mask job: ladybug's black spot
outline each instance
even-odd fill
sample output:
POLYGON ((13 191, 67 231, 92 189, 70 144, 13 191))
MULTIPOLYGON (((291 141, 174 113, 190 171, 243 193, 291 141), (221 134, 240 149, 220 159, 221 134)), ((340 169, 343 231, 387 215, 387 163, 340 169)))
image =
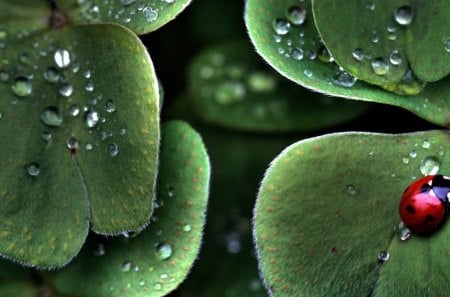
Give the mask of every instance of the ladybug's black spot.
POLYGON ((415 212, 415 208, 411 205, 407 205, 406 208, 407 211, 412 214, 413 214, 417 213, 415 212))
POLYGON ((430 222, 435 221, 435 217, 431 215, 427 215, 425 219, 425 223, 429 223, 430 222))

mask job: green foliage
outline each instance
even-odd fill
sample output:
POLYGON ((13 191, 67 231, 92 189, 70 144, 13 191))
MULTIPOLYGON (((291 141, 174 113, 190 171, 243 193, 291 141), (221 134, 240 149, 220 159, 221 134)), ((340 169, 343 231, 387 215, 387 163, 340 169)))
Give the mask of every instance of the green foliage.
POLYGON ((448 133, 439 131, 393 135, 366 133, 338 133, 305 140, 291 145, 277 157, 268 170, 261 186, 255 211, 255 234, 260 262, 260 267, 272 296, 292 296, 296 295, 313 296, 445 296, 450 290, 448 282, 449 272, 448 250, 450 225, 446 224, 438 233, 428 237, 413 237, 404 243, 400 240, 398 208, 398 202, 405 188, 415 179, 422 175, 450 172, 450 166, 448 154, 448 133), (381 263, 377 258, 379 253, 386 251, 390 256, 387 262, 381 263), (440 272, 429 275, 431 269, 440 272))
POLYGON ((222 126, 246 131, 275 132, 306 131, 329 126, 350 120, 367 110, 367 104, 334 100, 318 94, 310 93, 293 85, 262 64, 260 60, 253 52, 247 41, 232 41, 214 46, 201 53, 193 62, 190 68, 190 92, 191 100, 190 104, 197 114, 207 122, 222 126))
POLYGON ((78 257, 70 266, 57 272, 44 274, 44 278, 48 279, 60 292, 75 296, 97 297, 108 296, 140 296, 144 293, 148 296, 163 296, 177 287, 187 274, 198 253, 202 234, 208 193, 210 169, 207 155, 200 136, 184 122, 171 122, 162 126, 162 141, 157 189, 158 197, 155 203, 158 207, 148 228, 140 232, 127 234, 125 238, 109 239, 95 237, 91 238, 78 257))
POLYGON ((44 268, 64 265, 77 254, 86 238, 90 219, 92 229, 99 233, 112 234, 138 229, 147 224, 150 216, 156 170, 156 155, 159 136, 158 117, 158 92, 153 68, 144 47, 139 40, 126 29, 115 25, 97 25, 74 27, 35 35, 27 40, 8 45, 3 51, 3 68, 4 80, 0 85, 0 92, 7 95, 10 100, 2 100, 0 107, 2 114, 0 132, 6 140, 0 147, 2 172, 0 179, 3 185, 1 194, 5 203, 0 210, 0 224, 1 234, 0 249, 2 254, 26 265, 44 268), (107 52, 108 59, 103 58, 107 52))
MULTIPOLYGON (((434 25, 422 19, 430 17, 420 15, 430 8, 422 9, 422 6, 439 4, 421 4, 416 10, 417 18, 412 28, 421 27, 421 33, 417 32, 417 39, 427 32, 433 31, 425 38, 433 38, 433 42, 426 49, 424 43, 413 38, 402 28, 397 28, 395 43, 390 40, 387 28, 393 20, 393 1, 376 1, 375 12, 367 11, 365 2, 314 1, 314 11, 309 0, 299 3, 306 12, 306 21, 301 25, 290 25, 289 31, 284 34, 276 34, 273 26, 276 19, 286 20, 288 9, 298 3, 291 1, 247 0, 245 15, 250 37, 260 55, 273 67, 284 76, 306 87, 332 95, 352 99, 383 103, 402 107, 433 123, 447 127, 450 107, 447 97, 450 86, 447 77, 436 82, 427 84, 422 91, 422 82, 414 81, 414 75, 405 80, 408 84, 398 84, 398 80, 403 78, 406 62, 398 67, 391 65, 392 74, 374 76, 370 69, 369 61, 362 63, 353 57, 353 52, 359 48, 372 55, 374 49, 373 59, 381 56, 387 61, 395 45, 402 45, 406 42, 408 48, 415 48, 419 42, 422 48, 420 55, 423 59, 408 57, 410 61, 417 61, 418 67, 425 69, 425 63, 429 74, 433 72, 430 68, 437 64, 436 59, 449 58, 442 42, 443 35, 439 45, 436 40, 438 34, 442 34, 444 26, 434 32, 434 27, 439 27, 439 23, 434 25), (403 96, 366 83, 378 84, 398 93, 414 94, 412 96, 403 96), (376 45, 371 42, 372 30, 376 30, 380 41, 376 45), (337 62, 345 70, 339 70, 338 66, 331 60, 327 50, 331 51, 337 62), (383 10, 385 6, 389 6, 388 11, 383 10), (357 81, 353 76, 363 79, 357 81), (329 49, 324 47, 321 40, 329 49), (420 26, 427 23, 426 27, 420 26)), ((436 77, 420 75, 430 81, 436 80, 436 77)), ((405 50, 400 50, 400 56, 404 58, 405 50)), ((439 13, 439 19, 445 17, 445 13, 439 13)))
POLYGON ((121 0, 108 1, 98 0, 62 0, 57 2, 72 21, 78 24, 107 23, 111 22, 120 24, 129 28, 137 34, 144 34, 155 30, 172 20, 182 11, 188 6, 191 0, 121 0))
POLYGON ((439 173, 450 176, 448 131, 435 128, 450 126, 449 76, 450 36, 447 30, 450 5, 445 1, 410 1, 252 0, 195 0, 187 13, 159 31, 188 6, 191 0, 0 0, 0 157, 0 269, 0 296, 82 297, 201 296, 227 297, 298 296, 437 297, 450 296, 449 221, 427 236, 412 235, 406 242, 397 207, 403 190, 418 177, 439 173), (404 108, 429 122, 392 106, 404 108), (214 181, 209 199, 210 172, 214 181), (210 215, 205 226, 207 202, 210 215), (292 144, 270 162, 287 144, 292 144), (156 59, 154 68, 148 52, 156 59), (206 149, 212 156, 212 170, 206 149))

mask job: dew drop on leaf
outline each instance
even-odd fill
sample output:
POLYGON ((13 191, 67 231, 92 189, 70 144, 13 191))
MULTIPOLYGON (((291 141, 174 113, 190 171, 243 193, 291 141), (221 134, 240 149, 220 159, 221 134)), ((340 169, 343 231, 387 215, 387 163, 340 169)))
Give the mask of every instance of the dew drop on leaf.
POLYGON ((71 137, 67 140, 66 144, 68 149, 72 151, 76 151, 78 149, 79 145, 79 143, 77 139, 73 137, 71 137))
POLYGON ((59 109, 58 108, 53 106, 49 106, 42 111, 40 115, 40 120, 41 118, 42 123, 48 126, 56 127, 60 126, 63 122, 63 116, 59 109))
POLYGON ((304 56, 304 52, 303 49, 297 47, 293 49, 292 48, 291 55, 295 60, 302 60, 304 56))
POLYGON ((166 243, 159 243, 155 245, 156 251, 156 255, 159 260, 166 260, 170 258, 172 254, 172 248, 170 244, 166 243))
POLYGON ((426 149, 429 149, 431 146, 431 144, 429 140, 424 140, 422 144, 422 147, 426 149))
POLYGON ((390 63, 395 66, 401 65, 402 64, 402 60, 401 56, 396 52, 395 52, 391 53, 391 54, 389 58, 390 63))
POLYGON ((292 6, 287 10, 286 16, 290 23, 291 23, 294 25, 301 25, 305 22, 307 14, 306 10, 300 6, 296 5, 292 6))
POLYGON ((353 196, 357 193, 356 192, 354 185, 350 184, 349 184, 346 186, 346 190, 348 194, 353 196))
POLYGON ((94 128, 97 124, 98 123, 100 118, 98 112, 97 112, 94 110, 89 110, 85 113, 85 117, 84 115, 86 125, 90 128, 94 128))
POLYGON ((412 8, 411 7, 407 5, 404 5, 397 8, 394 13, 395 20, 399 25, 406 26, 410 25, 413 20, 414 16, 414 12, 412 8))
POLYGON ((131 271, 132 265, 133 264, 129 261, 127 261, 123 263, 122 266, 122 270, 123 272, 127 272, 131 271))
POLYGON ((118 155, 119 151, 118 145, 116 143, 112 143, 110 144, 109 144, 107 148, 107 152, 108 152, 110 156, 114 157, 118 155))
POLYGON ((385 251, 380 251, 382 252, 379 252, 377 257, 378 261, 378 262, 382 263, 386 262, 389 258, 390 257, 389 253, 385 251))
POLYGON ((52 67, 50 67, 45 70, 44 73, 44 78, 48 83, 52 83, 53 84, 58 82, 60 78, 60 76, 56 68, 52 67))
POLYGON ((28 175, 33 176, 38 176, 40 173, 41 172, 39 164, 35 163, 31 163, 26 166, 26 170, 28 174, 28 175))
POLYGON ((433 175, 437 174, 440 168, 440 163, 438 159, 436 157, 432 156, 428 156, 421 161, 420 166, 420 172, 425 176, 429 175, 433 175))
POLYGON ((114 101, 110 100, 108 100, 105 104, 105 109, 108 113, 112 113, 116 111, 116 105, 114 101))
POLYGON ((7 82, 9 79, 9 75, 6 71, 2 70, 0 70, 0 81, 3 82, 7 82))
POLYGON ((280 18, 278 18, 274 20, 272 24, 272 27, 275 33, 279 35, 285 35, 289 32, 290 28, 290 24, 286 19, 280 18))
POLYGON ((69 97, 73 94, 74 90, 74 89, 73 85, 72 85, 68 83, 64 84, 60 87, 59 92, 63 97, 69 97))
POLYGON ((20 97, 24 97, 29 96, 32 92, 32 81, 26 77, 20 76, 15 79, 15 80, 11 88, 14 94, 20 97))
POLYGON ((44 139, 45 141, 49 141, 51 139, 52 135, 51 133, 47 132, 42 132, 41 136, 43 140, 44 139))
POLYGON ((143 9, 142 12, 143 13, 145 18, 146 18, 148 22, 152 22, 156 20, 158 17, 158 12, 150 7, 147 7, 143 9))
POLYGON ((385 60, 384 58, 374 58, 371 63, 373 71, 378 75, 386 75, 389 71, 389 65, 385 60))
POLYGON ((80 112, 80 108, 76 105, 71 105, 69 108, 69 114, 74 117, 78 116, 80 112))
POLYGON ((354 76, 347 72, 342 70, 338 70, 340 71, 336 72, 332 79, 332 82, 336 85, 348 88, 350 88, 355 84, 356 80, 356 79, 354 76))
POLYGON ((121 0, 121 4, 125 6, 131 5, 133 3, 137 1, 135 0, 121 0))
POLYGON ((190 232, 192 229, 191 225, 187 224, 183 226, 183 231, 186 232, 190 232))
POLYGON ((85 90, 89 92, 93 92, 94 91, 94 87, 95 87, 93 82, 91 81, 87 83, 85 87, 85 90))
POLYGON ((59 68, 65 68, 69 66, 71 62, 70 52, 65 49, 57 49, 54 54, 54 60, 56 64, 59 68))
POLYGON ((399 225, 400 236, 400 240, 405 241, 409 239, 410 238, 412 234, 411 230, 410 230, 405 226, 403 222, 402 221, 399 225))

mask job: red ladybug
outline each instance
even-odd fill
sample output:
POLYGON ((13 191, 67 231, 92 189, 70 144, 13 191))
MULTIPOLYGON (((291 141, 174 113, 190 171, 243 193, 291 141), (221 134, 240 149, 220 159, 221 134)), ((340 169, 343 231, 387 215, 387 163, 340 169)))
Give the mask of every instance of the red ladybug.
POLYGON ((407 228, 414 233, 421 235, 429 234, 437 230, 444 222, 449 213, 450 205, 450 178, 442 175, 429 175, 413 182, 404 192, 402 196, 399 208, 399 212, 401 219, 407 228))

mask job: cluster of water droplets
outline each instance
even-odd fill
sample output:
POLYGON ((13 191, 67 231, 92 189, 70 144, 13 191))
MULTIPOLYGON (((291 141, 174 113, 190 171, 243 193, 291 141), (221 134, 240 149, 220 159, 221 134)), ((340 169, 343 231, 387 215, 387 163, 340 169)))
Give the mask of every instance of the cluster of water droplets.
MULTIPOLYGON (((16 60, 11 59, 5 68, 0 68, 0 82, 9 86, 13 105, 22 104, 33 104, 39 111, 36 120, 40 122, 43 130, 39 136, 44 141, 43 145, 64 145, 75 156, 83 147, 87 151, 91 151, 97 148, 102 150, 111 157, 117 156, 120 151, 117 141, 110 141, 111 137, 119 138, 126 136, 126 128, 122 127, 117 131, 105 130, 105 123, 114 117, 117 108, 116 101, 112 98, 103 99, 102 91, 97 91, 97 87, 89 61, 80 62, 70 47, 62 47, 55 46, 55 41, 50 37, 45 35, 42 40, 31 42, 30 50, 19 54, 16 60), (66 130, 75 126, 82 126, 86 130, 80 135, 71 135, 66 139, 64 144, 53 143, 53 134, 58 132, 60 128, 66 130)), ((29 165, 25 165, 25 173, 36 178, 45 169, 35 160, 30 160, 29 165)), ((0 39, 7 43, 7 34, 0 32, 0 39)))
POLYGON ((135 19, 143 19, 148 22, 155 22, 163 10, 168 6, 176 2, 176 0, 142 1, 136 0, 107 0, 103 1, 87 0, 78 0, 78 5, 82 6, 81 13, 81 17, 89 21, 112 20, 126 24, 131 23, 135 19))
MULTIPOLYGON (((305 25, 308 17, 308 12, 302 5, 298 4, 289 7, 286 11, 285 16, 276 18, 272 23, 272 28, 274 32, 273 39, 278 45, 278 53, 285 58, 295 61, 320 61, 324 63, 331 63, 337 68, 336 73, 330 78, 330 82, 341 87, 350 88, 355 84, 356 80, 354 76, 343 69, 335 66, 334 59, 328 50, 324 45, 319 36, 312 36, 308 35, 305 25)), ((304 73, 305 77, 312 78, 314 74, 311 69, 305 68, 304 73)))
POLYGON ((282 118, 285 114, 288 104, 285 100, 267 100, 267 95, 275 92, 279 86, 279 78, 273 73, 268 71, 250 68, 244 63, 237 61, 220 51, 215 51, 209 58, 205 58, 199 66, 197 76, 200 80, 198 84, 200 92, 200 96, 206 99, 224 107, 249 102, 251 99, 251 115, 258 118, 263 119, 268 117, 275 118, 282 118))
MULTIPOLYGON (((445 150, 443 146, 433 147, 432 142, 426 139, 420 144, 415 142, 414 147, 409 151, 410 152, 402 157, 401 162, 405 165, 409 165, 414 164, 417 168, 421 175, 425 176, 430 175, 434 175, 439 173, 441 160, 444 156, 445 150)), ((414 174, 410 177, 413 179, 416 179, 418 175, 414 174)))

